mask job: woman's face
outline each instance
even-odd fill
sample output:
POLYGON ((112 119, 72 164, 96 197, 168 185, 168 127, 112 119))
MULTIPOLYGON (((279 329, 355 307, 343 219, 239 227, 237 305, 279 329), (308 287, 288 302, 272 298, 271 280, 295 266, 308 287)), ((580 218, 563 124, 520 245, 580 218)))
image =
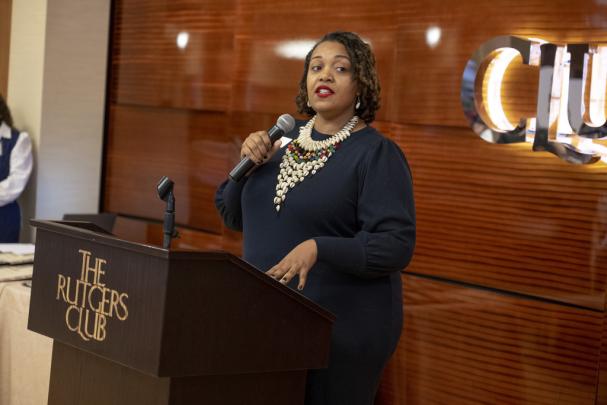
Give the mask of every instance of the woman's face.
POLYGON ((307 89, 308 97, 311 107, 320 115, 327 119, 348 119, 354 115, 358 87, 353 77, 353 71, 350 59, 344 46, 340 42, 327 41, 318 45, 312 54, 307 74, 307 89))

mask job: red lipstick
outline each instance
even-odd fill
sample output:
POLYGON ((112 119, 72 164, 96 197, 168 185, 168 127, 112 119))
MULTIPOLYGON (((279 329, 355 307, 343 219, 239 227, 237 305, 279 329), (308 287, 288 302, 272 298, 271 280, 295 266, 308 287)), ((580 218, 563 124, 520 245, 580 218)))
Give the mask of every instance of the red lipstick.
POLYGON ((328 97, 334 94, 334 92, 330 87, 322 85, 323 86, 318 86, 315 91, 315 94, 318 96, 323 98, 328 97))

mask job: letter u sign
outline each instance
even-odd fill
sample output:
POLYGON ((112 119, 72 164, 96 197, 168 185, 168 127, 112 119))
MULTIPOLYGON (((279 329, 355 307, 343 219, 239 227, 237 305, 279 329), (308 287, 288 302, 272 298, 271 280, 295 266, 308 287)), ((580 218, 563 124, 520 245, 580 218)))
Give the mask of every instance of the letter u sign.
POLYGON ((607 147, 592 141, 607 137, 607 121, 605 117, 605 94, 607 79, 607 49, 587 44, 568 44, 564 46, 511 36, 500 36, 487 41, 479 47, 467 64, 462 78, 461 101, 466 115, 474 131, 486 141, 494 143, 513 143, 533 141, 533 151, 548 151, 571 163, 590 164, 602 160, 607 162, 607 147), (503 76, 509 64, 520 53, 523 64, 539 66, 539 80, 536 117, 523 117, 514 125, 506 118, 501 101, 501 85, 503 76), (590 99, 588 111, 585 104, 585 98, 590 99), (591 87, 589 97, 585 93, 587 87, 591 87), (592 73, 587 75, 590 65, 592 73))

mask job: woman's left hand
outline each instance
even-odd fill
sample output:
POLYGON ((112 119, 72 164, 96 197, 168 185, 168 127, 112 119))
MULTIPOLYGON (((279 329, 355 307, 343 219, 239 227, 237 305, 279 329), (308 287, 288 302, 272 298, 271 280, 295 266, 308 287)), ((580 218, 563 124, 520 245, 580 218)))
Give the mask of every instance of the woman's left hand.
POLYGON ((312 238, 299 244, 290 252, 277 264, 270 269, 266 274, 286 285, 297 275, 299 276, 298 290, 303 290, 305 285, 308 272, 317 261, 317 247, 316 243, 312 238))

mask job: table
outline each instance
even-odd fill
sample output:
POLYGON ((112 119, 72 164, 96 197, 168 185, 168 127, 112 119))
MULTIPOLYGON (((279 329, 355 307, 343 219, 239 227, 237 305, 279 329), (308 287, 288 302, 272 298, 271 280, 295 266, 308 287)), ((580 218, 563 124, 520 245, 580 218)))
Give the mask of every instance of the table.
POLYGON ((52 349, 52 339, 46 337, 27 330, 27 322, 29 310, 30 293, 31 289, 23 285, 23 281, 14 281, 10 282, 0 282, 0 405, 47 405, 52 349))

